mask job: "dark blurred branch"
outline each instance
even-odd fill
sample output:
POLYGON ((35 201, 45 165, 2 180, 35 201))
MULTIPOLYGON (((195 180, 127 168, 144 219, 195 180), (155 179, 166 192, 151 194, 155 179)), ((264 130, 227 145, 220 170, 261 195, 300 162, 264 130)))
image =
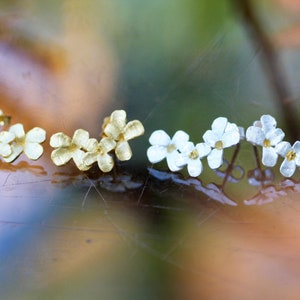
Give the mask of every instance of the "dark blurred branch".
POLYGON ((299 139, 299 131, 298 131, 296 111, 290 98, 290 92, 283 74, 280 61, 277 53, 269 37, 264 30, 253 8, 252 1, 250 0, 231 0, 238 14, 242 19, 252 41, 253 45, 261 50, 262 63, 264 67, 273 92, 284 118, 290 137, 294 140, 299 139))

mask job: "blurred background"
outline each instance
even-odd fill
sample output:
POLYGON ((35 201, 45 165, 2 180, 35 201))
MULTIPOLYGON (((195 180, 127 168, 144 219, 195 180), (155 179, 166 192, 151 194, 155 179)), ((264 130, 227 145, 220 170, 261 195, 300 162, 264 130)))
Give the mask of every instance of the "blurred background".
MULTIPOLYGON (((36 125, 46 129, 48 138, 45 144, 45 155, 38 162, 28 162, 24 155, 10 166, 1 161, 0 180, 0 291, 1 299, 256 299, 299 299, 300 235, 297 171, 293 183, 294 193, 276 193, 276 201, 260 206, 244 206, 243 201, 259 193, 259 189, 248 184, 246 176, 237 183, 227 183, 225 192, 239 205, 235 207, 223 205, 209 195, 170 181, 162 181, 148 176, 146 151, 150 134, 157 129, 163 129, 172 136, 179 129, 186 131, 195 143, 202 141, 202 136, 216 117, 223 116, 246 129, 263 114, 273 115, 291 143, 299 137, 300 53, 300 0, 286 0, 243 1, 235 0, 210 1, 180 0, 118 0, 8 1, 0 0, 0 108, 12 118, 12 124, 22 122, 27 131, 36 125), (110 177, 99 174, 75 174, 72 163, 59 169, 50 162, 49 136, 60 130, 71 136, 77 128, 87 129, 94 138, 99 136, 103 118, 116 109, 126 109, 128 120, 139 119, 145 126, 145 135, 131 142, 133 158, 119 166, 120 181, 116 189, 110 177), (125 173, 133 188, 129 188, 122 180, 125 173)), ((251 146, 242 144, 236 163, 246 171, 256 168, 251 146)), ((220 178, 208 169, 204 160, 203 182, 221 182, 220 178)), ((277 182, 281 180, 277 166, 274 170, 277 182)), ((162 162, 156 168, 166 170, 166 165, 162 162)), ((229 161, 233 150, 225 152, 229 161)))

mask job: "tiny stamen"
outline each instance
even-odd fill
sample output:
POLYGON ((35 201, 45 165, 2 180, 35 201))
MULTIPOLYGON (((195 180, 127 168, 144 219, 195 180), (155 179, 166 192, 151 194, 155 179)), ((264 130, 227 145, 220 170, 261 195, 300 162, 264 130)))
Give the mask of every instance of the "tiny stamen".
POLYGON ((288 161, 294 160, 296 157, 296 153, 292 150, 291 150, 287 152, 286 157, 288 161))
POLYGON ((265 139, 263 143, 263 146, 267 148, 270 147, 271 147, 271 142, 267 139, 265 139))
POLYGON ((175 144, 169 144, 167 147, 167 152, 170 153, 171 153, 176 150, 176 148, 175 144))
POLYGON ((223 149, 223 143, 220 139, 220 141, 217 141, 215 144, 215 148, 219 150, 223 149))
POLYGON ((189 158, 192 159, 197 159, 199 157, 199 153, 198 153, 197 149, 195 149, 189 153, 189 158))

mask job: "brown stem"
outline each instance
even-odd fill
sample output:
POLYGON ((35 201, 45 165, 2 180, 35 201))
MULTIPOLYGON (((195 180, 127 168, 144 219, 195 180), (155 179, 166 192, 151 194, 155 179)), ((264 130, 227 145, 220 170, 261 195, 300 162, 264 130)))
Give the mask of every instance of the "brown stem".
POLYGON ((258 151, 257 146, 253 145, 253 149, 256 163, 257 168, 260 170, 261 170, 260 158, 259 155, 258 151))
POLYGON ((279 106, 280 110, 283 114, 287 129, 292 139, 297 140, 299 137, 299 131, 298 131, 296 111, 290 98, 289 98, 291 94, 282 71, 282 67, 277 53, 270 39, 264 30, 253 8, 251 0, 231 0, 238 13, 241 17, 253 43, 254 47, 261 49, 261 57, 264 68, 272 90, 279 106))
POLYGON ((231 174, 234 166, 234 163, 236 159, 240 148, 240 144, 238 143, 236 146, 236 148, 234 152, 231 160, 227 168, 224 179, 223 180, 221 187, 221 190, 224 191, 225 186, 228 180, 228 178, 231 174))

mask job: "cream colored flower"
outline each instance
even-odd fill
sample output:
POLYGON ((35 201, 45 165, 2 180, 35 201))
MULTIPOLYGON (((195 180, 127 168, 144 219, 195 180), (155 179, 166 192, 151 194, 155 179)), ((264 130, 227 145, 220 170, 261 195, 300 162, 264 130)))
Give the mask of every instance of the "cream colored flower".
POLYGON ((57 149, 52 151, 51 156, 52 161, 55 165, 59 166, 66 165, 72 158, 78 169, 84 171, 88 170, 91 166, 86 164, 83 158, 87 151, 96 147, 97 141, 96 139, 90 139, 88 132, 82 129, 79 129, 75 131, 72 139, 64 133, 60 132, 56 133, 50 137, 50 146, 57 149))
POLYGON ((126 125, 126 112, 123 110, 117 110, 112 113, 110 117, 105 118, 103 126, 103 137, 107 137, 113 139, 116 143, 115 152, 117 157, 120 161, 124 161, 129 160, 132 156, 132 151, 129 145, 128 141, 137 137, 144 134, 144 128, 141 122, 137 120, 130 121, 126 125))
POLYGON ((115 149, 116 145, 116 142, 110 138, 106 137, 103 137, 99 143, 95 144, 93 148, 91 147, 90 146, 89 151, 83 158, 84 162, 88 165, 92 165, 93 163, 97 161, 99 167, 102 172, 110 172, 112 169, 114 165, 114 161, 112 156, 108 154, 111 150, 115 149))
POLYGON ((1 133, 0 131, 0 155, 4 157, 6 157, 12 154, 12 151, 10 143, 15 139, 15 135, 11 132, 6 131, 2 131, 1 133))
MULTIPOLYGON (((36 127, 25 133, 24 128, 22 124, 19 123, 14 125, 9 128, 9 133, 13 134, 15 137, 11 144, 11 152, 9 156, 4 156, 3 159, 6 162, 11 162, 15 160, 23 151, 29 159, 33 160, 37 160, 41 156, 43 152, 43 147, 39 144, 45 141, 46 137, 46 132, 42 128, 36 127)), ((9 141, 13 136, 8 137, 9 141)))

